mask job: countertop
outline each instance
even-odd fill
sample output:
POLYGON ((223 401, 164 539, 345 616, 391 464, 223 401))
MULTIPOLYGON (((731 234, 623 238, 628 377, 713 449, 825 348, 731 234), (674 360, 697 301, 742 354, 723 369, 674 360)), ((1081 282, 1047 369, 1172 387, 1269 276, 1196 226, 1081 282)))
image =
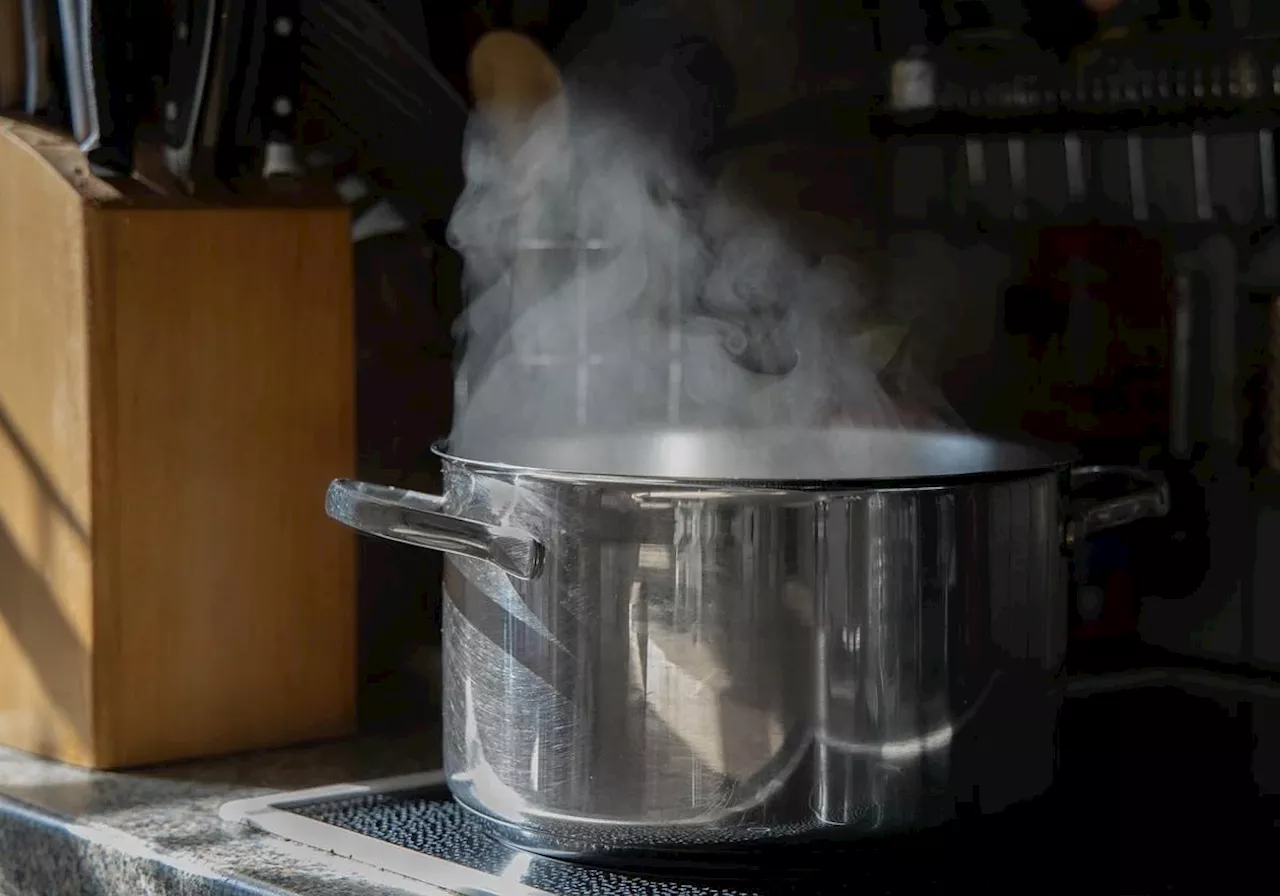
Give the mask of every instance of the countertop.
POLYGON ((174 764, 124 772, 94 772, 0 748, 0 893, 4 896, 97 896, 101 894, 206 896, 240 894, 298 894, 302 896, 401 896, 401 877, 220 820, 217 810, 228 801, 277 792, 419 772, 439 767, 439 733, 367 736, 345 741, 174 764))

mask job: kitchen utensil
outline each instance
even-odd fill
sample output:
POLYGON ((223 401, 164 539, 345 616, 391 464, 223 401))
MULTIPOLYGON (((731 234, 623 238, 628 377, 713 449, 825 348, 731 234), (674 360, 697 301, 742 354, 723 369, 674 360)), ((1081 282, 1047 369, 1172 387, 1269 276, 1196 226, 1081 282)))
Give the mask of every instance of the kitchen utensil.
POLYGON ((366 0, 304 0, 301 7, 301 54, 306 102, 332 129, 360 148, 365 169, 382 171, 401 212, 417 211, 415 223, 437 224, 446 221, 462 189, 461 150, 468 112, 466 103, 435 68, 426 52, 426 35, 409 30, 407 18, 394 24, 384 11, 366 0))
POLYGON ((249 44, 252 28, 261 10, 261 2, 227 3, 220 0, 197 138, 197 164, 193 167, 192 176, 197 180, 209 179, 226 182, 237 176, 241 170, 239 115, 252 113, 244 107, 252 95, 253 82, 249 80, 250 59, 249 44))
POLYGON ((567 222, 547 220, 554 211, 544 199, 559 198, 557 185, 551 187, 549 198, 543 182, 549 162, 558 173, 572 147, 568 142, 568 106, 558 68, 534 41, 514 32, 498 30, 487 33, 478 41, 468 60, 468 76, 477 109, 487 133, 474 133, 467 153, 475 160, 491 150, 482 142, 492 137, 503 172, 494 177, 511 193, 516 221, 514 239, 517 246, 514 261, 513 281, 518 284, 528 281, 531 275, 523 269, 538 266, 549 253, 530 248, 563 235, 553 228, 565 227, 567 222))
POLYGON ((232 172, 227 143, 234 137, 228 130, 235 119, 244 62, 242 51, 245 24, 252 20, 254 4, 218 1, 216 19, 208 63, 208 74, 196 132, 195 156, 192 163, 188 188, 197 190, 201 182, 221 180, 232 172))
POLYGON ((263 176, 270 177, 276 174, 294 175, 301 171, 296 156, 298 108, 301 102, 301 57, 300 0, 273 0, 265 9, 266 26, 255 33, 265 44, 264 54, 266 66, 258 94, 265 107, 259 110, 260 120, 264 122, 263 176))
POLYGON ((494 126, 504 156, 511 161, 540 121, 545 124, 550 115, 558 115, 560 128, 566 112, 561 75, 558 68, 536 43, 522 34, 503 30, 487 32, 477 43, 468 58, 468 76, 476 107, 494 126))
MULTIPOLYGON (((564 163, 573 149, 568 140, 568 106, 558 68, 534 41, 516 32, 494 30, 479 38, 468 59, 468 80, 476 108, 465 150, 467 169, 487 172, 485 178, 468 186, 501 197, 493 215, 463 211, 469 203, 464 197, 452 222, 451 239, 476 269, 474 252, 500 251, 509 265, 505 320, 493 320, 498 333, 470 321, 465 366, 458 372, 463 389, 481 369, 499 343, 511 338, 513 350, 523 359, 564 355, 572 338, 553 349, 538 333, 524 337, 517 322, 532 304, 547 301, 584 270, 582 260, 589 255, 564 238, 577 224, 557 203, 562 198, 564 163), (502 229, 511 228, 495 239, 492 231, 500 216, 502 229), (468 228, 478 220, 482 233, 468 228)), ((485 296, 472 273, 475 300, 492 304, 498 296, 485 296)), ((575 344, 578 355, 586 355, 589 347, 575 344)), ((581 307, 583 296, 574 296, 581 307)))
POLYGON ((443 497, 341 480, 330 485, 325 508, 333 519, 383 538, 445 551, 445 766, 454 795, 503 837, 536 850, 597 856, 780 840, 796 836, 847 836, 937 823, 969 809, 993 811, 1046 789, 1053 776, 1055 722, 1066 639, 1067 547, 1092 532, 1167 511, 1167 495, 1157 476, 1123 470, 1140 488, 1115 499, 1071 506, 1071 485, 1103 474, 1035 449, 958 434, 838 429, 823 431, 673 430, 536 438, 502 446, 436 446, 444 467, 443 497))
POLYGON ((196 161, 201 139, 201 123, 204 116, 220 12, 219 0, 184 0, 176 5, 168 82, 164 93, 163 104, 166 167, 181 181, 189 185, 198 172, 196 161))
POLYGON ((134 0, 86 0, 80 6, 80 25, 85 31, 84 39, 88 54, 85 69, 88 119, 95 125, 81 140, 81 148, 85 153, 93 172, 99 177, 129 177, 133 172, 134 141, 139 121, 137 82, 136 33, 140 26, 134 14, 134 0))
POLYGON ((48 74, 49 58, 48 25, 48 14, 45 4, 46 0, 22 0, 22 9, 25 83, 24 88, 24 112, 30 117, 46 107, 51 90, 48 74))
POLYGON ((88 12, 88 0, 57 0, 56 15, 60 39, 60 57, 63 62, 65 99, 73 134, 81 145, 96 138, 97 123, 93 118, 94 107, 88 92, 90 79, 85 51, 87 22, 84 15, 88 12))
POLYGON ((299 0, 260 0, 239 5, 239 15, 225 14, 219 43, 223 48, 222 79, 213 86, 214 96, 225 96, 219 119, 211 124, 211 132, 216 132, 214 173, 222 181, 232 181, 251 170, 267 177, 278 174, 295 174, 300 170, 295 155, 297 109, 299 102, 300 57, 299 0))
POLYGON ((254 0, 242 3, 222 3, 217 0, 194 0, 176 16, 169 89, 165 104, 167 166, 190 190, 203 181, 235 182, 250 171, 265 177, 277 174, 296 174, 300 169, 295 153, 300 64, 299 11, 297 0, 254 0))

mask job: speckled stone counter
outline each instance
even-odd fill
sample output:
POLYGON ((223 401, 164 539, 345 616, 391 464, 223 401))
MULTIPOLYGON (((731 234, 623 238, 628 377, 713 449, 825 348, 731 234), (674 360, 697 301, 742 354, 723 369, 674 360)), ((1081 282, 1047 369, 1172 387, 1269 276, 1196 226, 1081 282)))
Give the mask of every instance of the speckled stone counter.
POLYGON ((112 773, 83 770, 0 748, 0 893, 4 896, 97 896, 101 893, 124 896, 234 894, 303 894, 307 896, 395 896, 423 889, 391 874, 220 820, 217 809, 231 800, 277 792, 412 773, 439 767, 439 735, 425 734, 375 737, 112 773))

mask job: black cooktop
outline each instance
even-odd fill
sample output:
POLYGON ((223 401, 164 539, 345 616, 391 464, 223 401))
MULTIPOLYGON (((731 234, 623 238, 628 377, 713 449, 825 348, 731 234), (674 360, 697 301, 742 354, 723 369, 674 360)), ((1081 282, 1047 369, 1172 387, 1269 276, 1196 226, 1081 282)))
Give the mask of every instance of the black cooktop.
POLYGON ((1255 785, 1254 701, 1249 697, 1197 696, 1169 687, 1071 697, 1064 708, 1060 737, 1060 772, 1053 790, 1043 798, 990 817, 960 820, 944 828, 832 846, 793 846, 720 856, 714 864, 692 855, 674 863, 656 856, 640 868, 600 867, 524 854, 493 839, 439 786, 422 790, 365 795, 290 807, 294 813, 506 880, 565 896, 596 894, 676 896, 833 893, 882 894, 978 891, 982 892, 1127 894, 1273 891, 1275 887, 1274 855, 1280 854, 1280 805, 1255 785))

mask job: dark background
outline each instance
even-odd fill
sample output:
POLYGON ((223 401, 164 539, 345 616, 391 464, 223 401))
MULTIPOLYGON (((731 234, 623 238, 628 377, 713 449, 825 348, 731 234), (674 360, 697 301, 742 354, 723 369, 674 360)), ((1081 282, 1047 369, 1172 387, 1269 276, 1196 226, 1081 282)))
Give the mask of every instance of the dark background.
MULTIPOLYGON (((1268 401, 1266 302, 1280 292, 1280 257, 1270 221, 1260 219, 1258 134, 1277 118, 1271 108, 1216 117, 1172 112, 1158 126, 1142 106, 1103 108, 1090 122, 984 117, 911 119, 885 111, 893 62, 914 48, 973 60, 976 83, 1060 68, 1078 49, 1123 33, 1140 44, 1185 41, 1171 58, 1229 52, 1245 23, 1260 46, 1276 45, 1280 3, 1210 3, 1203 0, 1125 0, 1101 18, 1078 0, 875 2, 516 0, 507 3, 304 0, 303 19, 317 21, 331 9, 376 8, 466 102, 468 53, 486 30, 515 27, 538 40, 563 68, 598 76, 601 91, 655 77, 672 47, 710 41, 727 70, 728 89, 712 88, 721 69, 698 61, 650 122, 707 120, 695 142, 710 173, 732 175, 743 197, 779 220, 810 252, 843 254, 867 273, 874 305, 888 322, 910 322, 911 364, 974 430, 1070 442, 1097 463, 1145 463, 1164 470, 1175 486, 1172 519, 1093 540, 1078 563, 1076 589, 1101 606, 1073 616, 1076 655, 1120 656, 1145 641, 1183 654, 1280 669, 1280 569, 1266 545, 1280 542, 1276 475, 1266 462, 1269 435, 1257 408, 1268 401), (1187 445, 1173 445, 1171 375, 1175 362, 1173 323, 1178 289, 1194 292, 1187 445), (1060 135, 1072 127, 1090 133, 1090 203, 1066 205, 1060 135), (1215 211, 1206 222, 1189 209, 1189 142, 1196 131, 1207 134, 1215 211), (1139 221, 1130 207, 1124 140, 1143 127, 1150 213, 1139 221), (1014 211, 1010 138, 1022 141, 1028 162, 1028 214, 1014 211), (966 165, 975 139, 984 148, 985 179, 976 185, 966 165)), ((449 203, 423 204, 421 184, 437 178, 443 197, 459 184, 458 133, 359 118, 358 92, 338 103, 318 77, 308 77, 301 93, 301 151, 312 177, 341 186, 352 184, 358 313, 360 478, 430 490, 440 486, 430 444, 449 430, 456 348, 451 324, 462 306, 459 260, 442 238, 449 203), (394 209, 390 224, 372 227, 380 210, 394 209)), ((362 538, 362 713, 366 727, 408 725, 437 699, 440 559, 433 553, 362 538)), ((153 122, 167 73, 174 0, 135 0, 138 78, 153 122)), ((447 100, 423 94, 424 106, 447 100)))

